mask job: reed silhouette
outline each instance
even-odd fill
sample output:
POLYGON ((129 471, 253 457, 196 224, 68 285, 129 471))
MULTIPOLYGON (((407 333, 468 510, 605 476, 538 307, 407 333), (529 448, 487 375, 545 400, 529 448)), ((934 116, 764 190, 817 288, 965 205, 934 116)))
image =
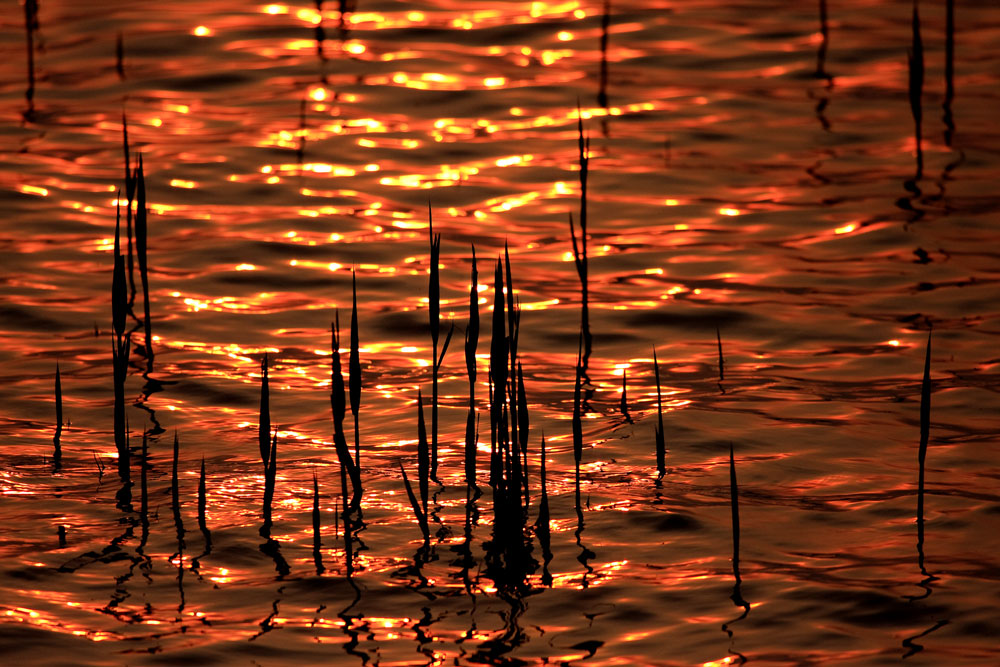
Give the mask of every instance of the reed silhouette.
POLYGON ((925 516, 924 512, 926 457, 929 442, 931 399, 932 382, 930 377, 931 345, 932 331, 928 331, 924 366, 921 386, 919 414, 918 474, 917 485, 916 519, 917 533, 917 550, 919 571, 924 578, 918 585, 925 590, 921 595, 907 597, 912 601, 927 598, 932 591, 930 584, 939 578, 931 573, 926 568, 924 551, 925 537, 925 516))
POLYGON ((459 569, 456 578, 461 580, 464 590, 473 600, 475 605, 475 595, 473 591, 474 582, 470 572, 476 563, 472 551, 474 504, 474 491, 472 485, 466 485, 466 493, 464 509, 463 540, 449 548, 458 555, 450 564, 459 569))
POLYGON ((423 406, 422 395, 418 387, 417 411, 418 425, 418 441, 417 450, 418 472, 418 484, 421 506, 424 518, 428 517, 429 486, 429 482, 433 469, 432 456, 429 451, 427 437, 423 406))
POLYGON ((63 409, 60 367, 57 360, 54 387, 55 409, 55 417, 56 425, 53 437, 53 473, 58 473, 61 468, 62 453, 61 444, 61 438, 63 427, 63 409))
POLYGON ((331 408, 334 427, 334 443, 336 455, 341 466, 342 474, 350 479, 352 490, 351 500, 349 504, 345 494, 344 515, 346 525, 348 513, 360 511, 362 488, 360 472, 353 459, 347 445, 343 424, 345 416, 347 403, 340 359, 340 343, 339 310, 335 315, 335 319, 331 326, 331 408))
POLYGON ((654 346, 653 351, 653 362, 657 396, 657 424, 655 428, 655 452, 657 471, 656 483, 659 484, 666 473, 665 462, 665 438, 663 422, 662 397, 660 375, 659 367, 654 346))
POLYGON ((549 499, 547 489, 546 459, 547 455, 544 434, 542 434, 540 448, 539 489, 540 494, 534 532, 539 542, 543 558, 543 571, 541 580, 543 585, 551 587, 554 579, 549 571, 549 565, 553 557, 551 549, 551 536, 549 499))
POLYGON ((469 409, 466 427, 464 464, 465 478, 467 487, 472 487, 478 495, 479 491, 476 481, 477 466, 478 424, 475 401, 475 390, 477 374, 476 357, 480 331, 480 321, 478 297, 478 274, 475 250, 473 243, 472 251, 471 282, 469 300, 469 321, 465 335, 465 355, 467 374, 469 382, 469 409))
POLYGON ((574 533, 575 541, 580 550, 577 559, 584 568, 584 574, 581 581, 582 588, 587 588, 589 584, 588 577, 595 571, 589 563, 597 555, 583 544, 582 537, 585 527, 581 490, 580 466, 582 459, 583 444, 582 425, 582 419, 584 412, 582 389, 584 374, 584 333, 581 329, 579 339, 575 375, 572 423, 573 450, 574 456, 574 502, 577 519, 577 527, 574 533))
POLYGON ((430 478, 439 483, 438 470, 438 437, 439 375, 449 344, 454 332, 454 323, 447 335, 439 355, 438 350, 440 331, 440 281, 439 270, 441 235, 434 233, 431 207, 428 203, 428 212, 430 247, 430 259, 428 292, 429 314, 429 326, 432 342, 432 389, 431 422, 430 478))
POLYGON ((361 404, 362 381, 360 359, 359 326, 359 320, 357 306, 357 290, 356 273, 352 268, 352 312, 350 342, 349 371, 349 393, 350 405, 354 423, 355 465, 359 470, 361 465, 360 452, 359 415, 361 404))
POLYGON ((730 442, 729 463, 730 495, 733 553, 732 560, 734 583, 733 591, 730 597, 736 606, 743 607, 744 611, 742 618, 750 611, 750 605, 744 599, 741 592, 742 579, 740 573, 740 536, 739 491, 735 466, 733 446, 730 442))
POLYGON ((502 461, 501 452, 504 445, 502 441, 502 425, 506 412, 506 392, 508 369, 507 363, 509 350, 505 328, 505 306, 503 296, 503 275, 501 262, 498 257, 495 268, 494 279, 494 306, 493 310, 489 370, 491 442, 490 475, 489 484, 495 490, 502 473, 499 467, 502 461))
POLYGON ((143 324, 145 336, 144 352, 146 359, 145 375, 148 377, 153 371, 154 357, 152 341, 148 272, 147 253, 147 204, 142 153, 139 154, 136 181, 135 245, 135 252, 141 281, 143 297, 143 324))
POLYGON ((428 213, 430 249, 429 284, 428 288, 429 324, 433 352, 432 361, 432 397, 431 420, 431 462, 430 474, 437 481, 438 453, 438 348, 440 330, 440 303, 439 260, 441 237, 433 231, 432 210, 428 204, 428 213))
POLYGON ((192 559, 191 569, 198 574, 201 560, 212 553, 212 536, 207 524, 206 512, 207 506, 207 481, 204 455, 202 456, 200 469, 198 489, 197 512, 197 520, 198 526, 203 538, 204 546, 202 553, 192 559))
POLYGON ((261 536, 269 540, 272 526, 272 505, 276 482, 277 450, 277 428, 271 433, 271 426, 269 402, 269 385, 268 356, 266 351, 261 363, 260 413, 259 417, 258 440, 264 476, 264 491, 262 505, 262 516, 263 522, 259 531, 261 536))
MULTIPOLYGON (((170 495, 171 499, 171 508, 176 530, 178 547, 178 555, 183 551, 185 531, 181 514, 180 503, 178 470, 179 456, 179 439, 175 430, 173 442, 173 452, 170 495)), ((144 438, 144 449, 145 447, 145 436, 144 438)))
POLYGON ((317 576, 322 575, 325 570, 322 559, 321 522, 318 480, 315 469, 312 476, 313 480, 312 525, 313 539, 313 558, 317 576))
POLYGON ((518 349, 521 311, 519 301, 515 296, 509 250, 505 240, 504 257, 504 265, 506 278, 507 338, 509 361, 509 373, 506 388, 506 407, 508 411, 508 431, 502 440, 509 443, 512 469, 511 473, 516 480, 520 480, 518 489, 523 488, 525 509, 529 498, 527 471, 527 434, 528 422, 526 400, 519 395, 523 390, 523 380, 518 383, 518 349), (522 415, 522 404, 525 411, 522 415), (521 433, 522 426, 525 432, 521 433))
POLYGON ((128 369, 130 344, 129 335, 125 330, 127 311, 127 291, 124 260, 120 246, 120 206, 116 218, 111 304, 112 316, 112 355, 114 402, 113 416, 114 430, 114 439, 118 456, 118 473, 122 484, 118 496, 118 505, 123 508, 131 504, 130 453, 127 441, 125 406, 125 385, 128 369))
POLYGON ((136 193, 137 175, 132 169, 130 160, 131 152, 129 141, 127 116, 123 109, 122 114, 122 130, 123 158, 125 175, 126 213, 127 273, 129 289, 128 307, 130 314, 134 317, 133 308, 137 291, 135 282, 134 269, 135 260, 133 245, 133 207, 136 193))
POLYGON ((406 492, 423 537, 425 545, 429 545, 430 533, 427 517, 422 500, 417 498, 407 475, 401 461, 398 463, 406 492))
MULTIPOLYGON (((724 623, 721 628, 729 636, 731 643, 734 637, 731 625, 746 618, 750 610, 750 605, 744 598, 741 591, 742 579, 740 573, 740 523, 738 498, 739 494, 734 457, 733 446, 730 442, 729 470, 731 517, 733 552, 732 561, 734 584, 730 598, 735 606, 743 608, 742 613, 737 617, 724 623)), ((743 664, 747 662, 747 658, 730 646, 730 650, 737 658, 737 664, 743 664)))
POLYGON ((173 455, 171 481, 171 509, 174 521, 176 534, 176 552, 168 559, 172 562, 176 561, 178 590, 180 601, 177 609, 178 613, 183 612, 186 602, 183 578, 184 570, 184 553, 186 546, 184 537, 186 533, 182 520, 180 504, 178 472, 179 446, 178 436, 175 430, 173 445, 173 455))
POLYGON ((517 369, 517 402, 518 436, 521 464, 521 469, 518 473, 522 480, 524 499, 524 507, 526 512, 530 504, 529 464, 528 459, 528 445, 530 425, 530 420, 522 366, 518 360, 517 369))
POLYGON ((584 345, 583 366, 586 370, 592 349, 592 337, 589 324, 589 272, 587 248, 587 188, 589 168, 589 138, 585 135, 582 122, 582 112, 578 104, 577 112, 578 126, 579 180, 581 189, 580 200, 579 225, 580 229, 578 238, 572 214, 568 215, 574 261, 581 284, 581 329, 584 345))

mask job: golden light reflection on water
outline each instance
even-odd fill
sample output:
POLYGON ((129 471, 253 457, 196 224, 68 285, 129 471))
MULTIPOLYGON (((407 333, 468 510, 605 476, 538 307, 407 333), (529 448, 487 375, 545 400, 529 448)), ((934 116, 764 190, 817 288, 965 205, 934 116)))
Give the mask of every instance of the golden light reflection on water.
MULTIPOLYGON (((869 100, 900 96, 905 63, 880 56, 860 70, 841 57, 829 107, 834 129, 821 149, 811 150, 822 129, 807 100, 819 38, 813 16, 782 17, 782 26, 712 18, 722 7, 613 6, 605 61, 610 69, 608 106, 596 104, 603 5, 590 1, 361 8, 342 17, 334 3, 271 4, 161 18, 178 44, 155 59, 130 45, 161 29, 140 20, 125 24, 123 76, 115 82, 108 50, 78 59, 102 77, 92 110, 81 88, 66 87, 74 71, 63 24, 43 21, 51 55, 39 53, 39 107, 58 119, 10 154, 22 171, 4 182, 20 209, 58 222, 13 228, 9 312, 11 415, 3 424, 22 457, 50 453, 52 368, 36 369, 58 349, 74 429, 68 429, 58 511, 38 510, 36 469, 3 470, 3 492, 13 510, 39 513, 30 562, 46 583, 68 558, 114 546, 113 557, 57 581, 112 582, 129 594, 113 617, 83 594, 50 611, 53 590, 15 590, 3 616, 45 630, 170 652, 173 643, 131 631, 126 614, 164 638, 206 618, 191 641, 230 644, 270 627, 328 629, 308 641, 348 644, 347 628, 363 634, 362 651, 420 651, 437 663, 498 645, 524 629, 530 651, 553 647, 546 659, 589 660, 573 632, 601 640, 596 660, 628 662, 621 644, 666 644, 672 625, 717 626, 731 618, 727 490, 717 441, 736 440, 751 593, 776 597, 785 618, 800 612, 787 590, 804 599, 843 589, 806 572, 773 576, 774 591, 752 590, 759 563, 771 558, 791 572, 802 560, 767 546, 793 538, 801 551, 824 552, 811 502, 838 509, 847 536, 893 565, 867 562, 850 589, 897 584, 911 543, 912 452, 913 359, 924 343, 910 314, 948 318, 946 274, 985 260, 948 226, 941 210, 962 211, 965 199, 947 194, 984 155, 940 177, 941 199, 923 202, 935 224, 901 227, 885 193, 902 188, 892 157, 916 145, 882 126, 895 111, 867 112, 869 100), (481 611, 475 628, 452 628, 468 619, 454 551, 463 544, 465 380, 461 346, 466 321, 470 241, 477 244, 482 282, 475 287, 484 320, 493 307, 489 261, 509 240, 516 296, 526 319, 521 344, 531 421, 529 471, 538 474, 538 435, 546 433, 554 551, 552 591, 537 570, 526 576, 535 594, 520 627, 486 628, 508 612, 481 611), (107 290, 122 127, 118 117, 124 103, 133 145, 145 155, 151 195, 152 299, 157 372, 139 395, 145 356, 134 353, 127 400, 135 448, 140 421, 181 430, 181 513, 187 525, 187 552, 177 552, 166 501, 170 444, 153 436, 152 570, 125 577, 141 531, 134 512, 113 511, 111 470, 94 486, 95 467, 116 463, 106 424, 107 290), (363 389, 360 427, 370 550, 356 557, 364 613, 380 608, 385 587, 419 595, 435 620, 422 626, 417 608, 344 618, 295 588, 312 588, 311 473, 318 472, 325 584, 345 582, 342 505, 329 421, 329 319, 337 307, 346 338, 352 268, 359 279, 363 389), (440 447, 448 489, 435 498, 434 562, 416 563, 421 538, 394 464, 416 469, 415 394, 429 395, 433 350, 426 331, 427 197, 444 240, 442 317, 458 324, 441 376, 440 447), (567 237, 566 213, 578 214, 577 117, 591 137, 590 239, 592 324, 597 342, 587 377, 580 517, 576 516, 570 418, 580 298, 567 237), (264 479, 256 455, 261 357, 269 354, 279 461, 273 534, 294 574, 276 583, 271 559, 258 549, 264 479), (208 520, 218 547, 186 581, 190 608, 175 613, 158 588, 178 589, 202 545, 194 524, 199 454, 208 459, 208 520), (593 604, 655 609, 654 628, 573 618, 577 589, 600 587, 593 604), (652 443, 657 394, 648 349, 656 346, 671 473, 654 486, 652 443), (705 611, 664 610, 660 593, 675 586, 696 595, 705 611), (761 517, 783 503, 796 509, 777 541, 761 517), (198 607, 216 584, 255 603, 198 607), (869 458, 870 424, 878 424, 886 462, 869 458), (688 527, 657 523, 678 507, 698 519, 688 527), (725 349, 726 381, 717 383, 714 330, 725 349), (850 418, 816 408, 817 400, 850 404, 850 418), (32 276, 25 257, 47 252, 42 276, 32 276), (631 424, 617 411, 626 371, 631 424), (892 274, 892 288, 862 278, 868 270, 892 274), (55 528, 66 524, 69 544, 56 550, 55 528), (562 612, 534 618, 555 597, 562 612), (795 455, 777 451, 795 430, 795 455), (317 52, 316 27, 326 30, 322 60, 317 52), (69 244, 55 237, 64 224, 75 236, 69 244)), ((980 437, 935 416, 932 459, 980 437)), ((940 324, 962 364, 964 338, 979 325, 960 314, 940 324)), ((485 420, 489 334, 484 330, 477 355, 479 416, 485 420)), ((937 457, 935 505, 963 498, 940 478, 960 467, 937 457)), ((761 651, 781 648, 762 624, 734 628, 737 649, 745 628, 761 651)), ((472 543, 476 559, 494 526, 487 494, 472 543)), ((484 609, 500 598, 485 576, 473 589, 484 609)), ((677 660, 692 663, 723 652, 719 641, 677 660)), ((491 444, 485 427, 477 440, 482 478, 491 444)), ((852 558, 830 555, 834 568, 858 572, 852 558)), ((802 615, 818 628, 830 620, 809 607, 802 615)), ((941 372, 935 382, 959 383, 964 374, 941 372)), ((937 144, 927 166, 951 152, 937 144)), ((949 609, 945 585, 932 598, 949 609)))

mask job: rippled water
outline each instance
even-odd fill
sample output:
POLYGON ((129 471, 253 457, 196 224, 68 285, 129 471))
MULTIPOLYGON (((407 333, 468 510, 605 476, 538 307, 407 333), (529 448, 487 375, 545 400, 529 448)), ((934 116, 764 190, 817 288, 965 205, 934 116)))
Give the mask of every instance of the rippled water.
POLYGON ((818 5, 769 2, 372 2, 360 0, 341 24, 338 4, 252 5, 237 2, 91 3, 41 0, 34 40, 35 86, 29 103, 24 8, 8 2, 3 11, 0 73, 2 241, 0 548, 0 654, 20 664, 583 664, 881 664, 986 665, 998 660, 1000 583, 997 308, 1000 141, 996 127, 1000 13, 992 2, 957 3, 950 93, 945 5, 922 3, 922 164, 918 166, 907 54, 914 49, 910 2, 831 2, 824 39, 818 5), (522 315, 519 344, 530 414, 531 522, 536 518, 541 433, 546 439, 553 556, 544 578, 540 546, 517 594, 497 589, 483 562, 493 518, 489 488, 487 387, 493 262, 507 242, 522 315), (110 292, 116 191, 123 187, 122 111, 132 148, 143 155, 150 204, 149 273, 154 369, 141 353, 142 327, 133 334, 127 413, 135 449, 146 431, 150 451, 148 532, 135 509, 118 507, 112 412, 110 292), (337 308, 347 335, 353 266, 357 272, 363 390, 359 425, 365 526, 348 576, 329 401, 330 323, 337 308), (415 471, 417 390, 431 394, 431 343, 427 327, 428 203, 441 236, 442 317, 457 325, 441 379, 441 467, 429 551, 408 504, 396 461, 415 471), (571 426, 581 299, 566 218, 579 210, 577 104, 589 137, 590 387, 577 513, 571 426), (479 345, 480 485, 470 557, 463 567, 467 377, 462 354, 473 243, 479 260, 483 335, 479 345), (279 431, 272 548, 258 534, 264 483, 257 442, 261 357, 270 356, 271 420, 279 431), (916 522, 921 374, 930 326, 932 389, 922 548, 916 522), (655 483, 653 348, 662 374, 668 475, 655 483), (729 443, 739 482, 739 588, 734 589, 729 443), (53 471, 56 361, 63 394, 62 462, 53 471), (198 469, 205 458, 210 548, 197 524, 198 469), (313 555, 312 474, 319 483, 323 572, 313 555), (179 436, 179 520, 170 508, 173 433, 179 436), (630 422, 619 409, 624 371, 630 422), (724 380, 719 380, 717 328, 724 357, 724 380))

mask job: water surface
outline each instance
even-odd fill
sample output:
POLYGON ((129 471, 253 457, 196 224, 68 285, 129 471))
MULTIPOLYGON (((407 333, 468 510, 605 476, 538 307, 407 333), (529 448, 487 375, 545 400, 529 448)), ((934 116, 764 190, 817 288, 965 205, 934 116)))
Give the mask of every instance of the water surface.
POLYGON ((42 1, 32 36, 35 84, 29 101, 24 7, 8 3, 3 10, 0 76, 2 299, 0 325, 1 653, 23 664, 542 664, 876 664, 981 665, 996 661, 1000 588, 997 309, 1000 142, 996 130, 1000 13, 988 2, 955 6, 950 77, 946 3, 920 3, 923 68, 919 162, 907 52, 916 55, 910 2, 830 2, 823 34, 820 5, 771 2, 359 2, 341 19, 339 3, 259 4, 170 0, 155 5, 42 1), (531 419, 529 472, 536 497, 541 434, 546 438, 553 555, 545 582, 539 544, 521 592, 498 591, 483 565, 491 527, 487 385, 494 262, 507 243, 521 316, 520 352, 531 419), (155 364, 150 374, 137 318, 127 387, 132 448, 149 443, 149 526, 117 502, 109 338, 116 193, 123 187, 122 112, 132 148, 143 156, 149 200, 149 282, 155 364), (366 526, 348 578, 330 408, 330 321, 349 329, 352 267, 357 276, 363 385, 360 438, 366 526), (456 334, 441 371, 441 472, 430 551, 425 551, 396 464, 416 470, 416 392, 431 393, 428 204, 441 243, 442 339, 454 320, 456 334), (591 353, 578 515, 571 426, 581 304, 567 215, 579 218, 578 115, 590 139, 588 230, 591 353), (462 566, 466 498, 462 469, 468 383, 462 355, 473 243, 477 251, 483 330, 479 348, 480 497, 469 562, 462 566), (271 418, 279 433, 272 536, 288 574, 259 534, 263 477, 257 443, 261 357, 270 358, 271 418), (916 523, 921 374, 930 327, 932 391, 922 545, 916 523), (662 374, 667 475, 656 484, 654 348, 662 374), (729 445, 734 444, 740 506, 739 591, 734 591, 729 445), (313 561, 312 474, 319 481, 324 570, 313 561), (56 361, 63 391, 62 462, 53 471, 56 361), (205 458, 211 551, 197 525, 198 475, 205 458), (170 499, 173 433, 179 437, 180 536, 170 499), (619 411, 624 372, 630 421, 619 411), (725 357, 720 383, 717 329, 725 357))

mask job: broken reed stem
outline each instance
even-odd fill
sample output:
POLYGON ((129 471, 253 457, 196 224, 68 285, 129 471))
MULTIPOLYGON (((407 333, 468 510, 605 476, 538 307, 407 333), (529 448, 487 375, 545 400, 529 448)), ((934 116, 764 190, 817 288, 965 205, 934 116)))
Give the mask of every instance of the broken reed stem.
POLYGON ((420 501, 416 497, 401 461, 398 462, 407 495, 426 544, 429 540, 430 535, 426 512, 422 510, 420 501))

